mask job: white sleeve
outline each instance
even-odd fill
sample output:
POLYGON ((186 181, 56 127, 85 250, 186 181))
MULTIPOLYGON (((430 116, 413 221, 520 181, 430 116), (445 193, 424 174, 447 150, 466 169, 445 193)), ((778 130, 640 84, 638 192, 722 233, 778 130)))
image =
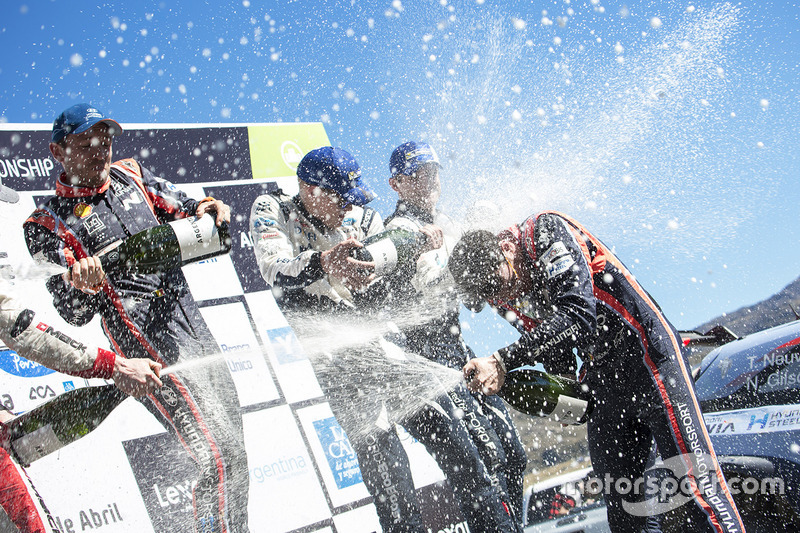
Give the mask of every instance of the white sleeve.
MULTIPOLYGON (((10 348, 25 358, 61 372, 89 377, 99 370, 95 366, 98 361, 98 348, 87 346, 46 324, 34 318, 34 313, 17 300, 4 293, 0 293, 0 339, 10 348)), ((104 359, 110 358, 110 361, 100 361, 104 369, 110 363, 113 367, 113 354, 104 350, 104 359)), ((104 376, 108 372, 103 371, 104 376)))
POLYGON ((289 222, 283 214, 279 201, 271 195, 262 195, 257 198, 252 207, 250 217, 250 233, 258 266, 262 276, 268 284, 274 285, 279 275, 298 277, 308 265, 314 253, 310 250, 297 254, 290 238, 289 222))

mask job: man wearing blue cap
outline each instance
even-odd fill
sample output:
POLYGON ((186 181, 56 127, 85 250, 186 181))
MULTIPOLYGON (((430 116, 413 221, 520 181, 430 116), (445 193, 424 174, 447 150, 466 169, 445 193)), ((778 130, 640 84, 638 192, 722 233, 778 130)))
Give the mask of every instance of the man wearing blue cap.
MULTIPOLYGON (((425 142, 410 141, 397 146, 390 156, 390 185, 399 198, 395 211, 385 222, 387 229, 396 228, 419 232, 428 227, 442 234, 441 245, 420 255, 412 268, 400 269, 386 278, 392 298, 388 305, 396 307, 410 306, 422 309, 437 309, 434 317, 422 323, 403 329, 404 348, 448 367, 459 370, 475 355, 463 340, 459 317, 459 302, 452 277, 447 268, 450 253, 461 235, 460 228, 437 208, 441 190, 439 175, 441 165, 434 148, 425 142)), ((496 485, 513 511, 521 528, 522 478, 527 462, 527 456, 506 407, 498 396, 473 395, 463 385, 449 393, 452 401, 462 412, 475 444, 460 451, 464 456, 479 454, 496 485)))
POLYGON ((375 277, 364 268, 370 266, 351 257, 351 250, 360 246, 360 241, 383 230, 383 222, 378 212, 364 206, 376 196, 362 181, 360 168, 354 157, 343 149, 328 146, 313 150, 304 156, 297 168, 299 194, 291 198, 281 192, 259 196, 252 206, 250 224, 257 261, 263 277, 276 291, 276 299, 283 308, 330 308, 353 307, 360 291, 375 277))
MULTIPOLYGON (((376 276, 368 271, 375 263, 358 261, 350 254, 366 238, 382 232, 384 228, 380 214, 365 205, 376 196, 362 181, 360 168, 354 157, 344 149, 327 146, 310 151, 302 159, 297 168, 299 193, 292 198, 281 191, 259 196, 251 208, 250 231, 258 266, 285 316, 302 341, 305 322, 311 322, 317 327, 317 317, 328 319, 338 316, 351 317, 358 315, 364 291, 376 276)), ((319 361, 314 361, 317 376, 338 421, 350 438, 357 457, 364 483, 372 496, 384 532, 425 532, 418 509, 407 458, 394 428, 387 424, 380 428, 374 421, 379 417, 379 408, 370 402, 359 402, 359 409, 352 409, 353 400, 359 396, 358 386, 319 361), (368 417, 369 439, 353 438, 363 429, 359 424, 368 417)), ((349 351, 357 357, 362 356, 366 347, 354 346, 349 351)))
MULTIPOLYGON (((251 212, 251 235, 260 270, 293 328, 302 341, 304 328, 318 327, 315 312, 324 311, 328 316, 367 321, 373 305, 382 298, 384 284, 375 283, 374 263, 357 261, 350 254, 366 238, 382 232, 384 227, 378 213, 363 205, 375 197, 361 180, 359 166, 351 154, 338 148, 322 147, 306 154, 297 168, 299 194, 292 198, 280 192, 257 197, 251 212)), ((397 421, 424 443, 453 483, 470 496, 460 498, 461 508, 474 531, 507 533, 514 530, 509 517, 501 519, 484 511, 488 505, 502 504, 493 492, 488 475, 480 460, 473 470, 463 459, 462 450, 471 443, 469 434, 457 418, 446 414, 456 411, 452 404, 448 410, 430 404, 401 420, 385 412, 387 405, 378 398, 364 398, 363 388, 372 386, 359 380, 386 380, 377 370, 356 380, 347 362, 358 358, 376 362, 386 357, 381 349, 369 344, 351 346, 343 350, 332 349, 332 365, 323 357, 314 360, 315 370, 335 415, 349 437, 356 453, 364 482, 371 494, 384 532, 426 533, 417 499, 408 459, 394 426, 397 421)), ((440 244, 440 236, 426 229, 430 246, 440 244)))
MULTIPOLYGON (((149 358, 166 367, 181 361, 218 353, 218 347, 202 317, 179 267, 152 274, 104 272, 98 256, 127 237, 159 224, 186 217, 215 213, 218 225, 230 219, 229 207, 214 198, 194 200, 165 180, 158 178, 133 159, 112 160, 112 141, 123 129, 90 104, 75 104, 61 113, 54 122, 49 149, 64 170, 56 182, 56 193, 29 216, 24 225, 25 240, 32 256, 70 268, 67 274, 50 278, 46 283, 58 313, 69 323, 80 327, 100 313, 105 332, 114 348, 127 358, 149 358)), ((185 373, 168 375, 159 390, 143 399, 143 405, 177 436, 197 465, 199 474, 193 493, 195 529, 204 532, 247 532, 247 508, 249 480, 237 393, 224 361, 196 377, 185 373)))

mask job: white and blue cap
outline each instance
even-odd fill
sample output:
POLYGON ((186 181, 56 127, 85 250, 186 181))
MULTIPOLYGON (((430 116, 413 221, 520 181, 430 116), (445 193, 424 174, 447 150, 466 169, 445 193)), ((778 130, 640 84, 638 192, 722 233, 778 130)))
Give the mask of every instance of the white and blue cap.
POLYGON ((55 119, 52 130, 51 141, 56 143, 64 139, 67 135, 83 133, 98 123, 103 122, 109 126, 109 132, 113 137, 123 132, 121 126, 114 120, 105 117, 103 113, 96 108, 89 104, 83 103, 72 105, 65 110, 55 119))
POLYGON ((299 179, 308 184, 331 190, 337 193, 349 204, 363 206, 376 198, 376 194, 367 186, 363 182, 361 178, 361 169, 355 158, 348 152, 340 148, 326 146, 308 152, 302 159, 297 168, 297 175, 299 179))
POLYGON ((418 171, 420 167, 427 164, 434 163, 441 169, 441 165, 439 159, 434 149, 428 143, 413 141, 409 141, 397 147, 393 152, 390 158, 390 166, 392 178, 398 174, 410 175, 418 171))

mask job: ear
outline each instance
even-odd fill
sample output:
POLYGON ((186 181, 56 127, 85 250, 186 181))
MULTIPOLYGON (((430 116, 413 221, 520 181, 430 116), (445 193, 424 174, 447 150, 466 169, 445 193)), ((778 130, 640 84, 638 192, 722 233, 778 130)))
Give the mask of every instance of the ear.
POLYGON ((64 148, 60 145, 56 143, 51 142, 49 145, 49 150, 52 155, 58 162, 63 164, 64 158, 65 160, 64 148))
POLYGON ((398 187, 398 181, 393 177, 389 179, 389 182, 390 186, 394 191, 399 192, 398 187))

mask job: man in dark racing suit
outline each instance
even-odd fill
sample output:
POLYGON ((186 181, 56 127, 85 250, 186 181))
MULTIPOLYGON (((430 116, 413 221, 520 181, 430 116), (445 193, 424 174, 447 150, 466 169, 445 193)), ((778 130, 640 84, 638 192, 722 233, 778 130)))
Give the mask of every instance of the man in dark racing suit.
MULTIPOLYGON (((162 384, 158 376, 161 365, 153 361, 129 360, 103 348, 87 346, 39 320, 34 312, 12 295, 12 287, 7 287, 4 281, 0 281, 0 350, 7 346, 21 356, 63 373, 88 378, 113 379, 118 388, 126 393, 137 397, 151 393, 162 384)), ((40 516, 30 492, 40 496, 31 482, 31 492, 19 473, 10 454, 4 447, 0 447, 0 527, 17 528, 24 533, 44 533, 58 528, 42 499, 38 497, 44 516, 40 516), (44 517, 49 527, 45 527, 44 517)), ((15 203, 19 198, 16 192, 0 184, 0 202, 15 203)), ((5 405, 0 404, 0 434, 3 430, 3 424, 14 417, 5 405)))
POLYGON ((557 212, 542 212, 496 235, 486 231, 467 232, 453 251, 449 267, 459 287, 477 308, 486 300, 522 333, 520 340, 488 357, 471 360, 463 369, 471 389, 493 395, 502 387, 507 370, 529 364, 542 363, 550 373, 576 375, 576 352, 583 362, 584 383, 592 393, 595 405, 587 424, 590 452, 595 474, 604 479, 609 522, 613 531, 636 532, 648 526, 648 502, 634 490, 625 491, 626 484, 615 482, 624 478, 634 486, 644 478, 653 439, 665 464, 681 465, 674 473, 678 480, 686 480, 685 501, 690 501, 686 531, 742 532, 744 528, 717 461, 697 401, 690 369, 677 333, 650 296, 612 252, 577 222, 557 212))
MULTIPOLYGON (((80 327, 100 313, 103 327, 114 350, 128 358, 149 358, 167 367, 179 362, 220 352, 191 295, 180 267, 153 274, 103 272, 98 255, 119 241, 142 230, 180 218, 216 211, 217 225, 231 216, 224 203, 210 198, 199 201, 189 198, 167 181, 154 176, 131 158, 112 163, 112 139, 121 132, 120 126, 87 104, 78 104, 65 110, 54 122, 50 153, 65 167, 56 184, 56 195, 47 199, 24 223, 24 234, 31 256, 70 268, 66 275, 52 277, 46 282, 56 309, 67 322, 80 327)), ((193 492, 195 530, 202 532, 247 532, 247 508, 249 480, 237 393, 226 365, 222 362, 205 367, 195 375, 189 372, 165 376, 162 388, 142 399, 144 406, 175 434, 199 468, 199 478, 193 492)))
MULTIPOLYGON (((340 148, 322 147, 306 154, 297 169, 299 194, 293 198, 281 193, 266 194, 258 197, 251 208, 250 229, 257 261, 264 279, 272 286, 277 302, 302 342, 304 326, 318 328, 318 316, 329 320, 336 317, 346 323, 370 320, 375 274, 367 272, 375 263, 357 261, 349 255, 366 238, 382 232, 385 226, 376 211, 364 206, 375 196, 362 182, 359 165, 353 156, 340 148)), ((383 531, 387 533, 427 533, 418 504, 407 456, 396 432, 395 423, 399 423, 424 444, 437 461, 459 497, 460 508, 472 531, 488 533, 515 532, 511 518, 505 510, 479 457, 465 455, 464 450, 474 446, 467 431, 449 411, 432 402, 404 420, 396 420, 382 412, 381 399, 364 400, 353 372, 336 365, 336 361, 368 357, 385 358, 386 354, 371 343, 333 350, 333 365, 326 367, 324 356, 314 361, 314 368, 334 414, 350 439, 356 453, 364 482, 372 496, 383 531), (369 425, 367 435, 356 435, 365 425, 369 425), (356 397, 360 397, 357 410, 351 407, 356 397)), ((384 375, 361 376, 391 389, 384 375)))
MULTIPOLYGON (((399 199, 394 213, 385 220, 386 230, 397 228, 418 232, 427 226, 442 232, 442 246, 422 253, 416 261, 385 276, 388 296, 385 306, 401 311, 410 307, 416 316, 427 316, 425 321, 402 328, 402 346, 412 352, 459 371, 474 354, 463 340, 459 315, 460 304, 447 266, 448 258, 461 233, 460 228, 437 207, 441 191, 439 172, 441 166, 435 150, 428 143, 409 141, 397 147, 390 157, 390 186, 398 193, 399 199)), ((500 397, 473 393, 462 385, 448 392, 453 403, 463 414, 463 420, 471 435, 477 449, 468 446, 462 453, 479 453, 495 484, 505 493, 505 500, 511 507, 521 527, 523 498, 523 476, 527 463, 526 453, 506 406, 500 397)))

